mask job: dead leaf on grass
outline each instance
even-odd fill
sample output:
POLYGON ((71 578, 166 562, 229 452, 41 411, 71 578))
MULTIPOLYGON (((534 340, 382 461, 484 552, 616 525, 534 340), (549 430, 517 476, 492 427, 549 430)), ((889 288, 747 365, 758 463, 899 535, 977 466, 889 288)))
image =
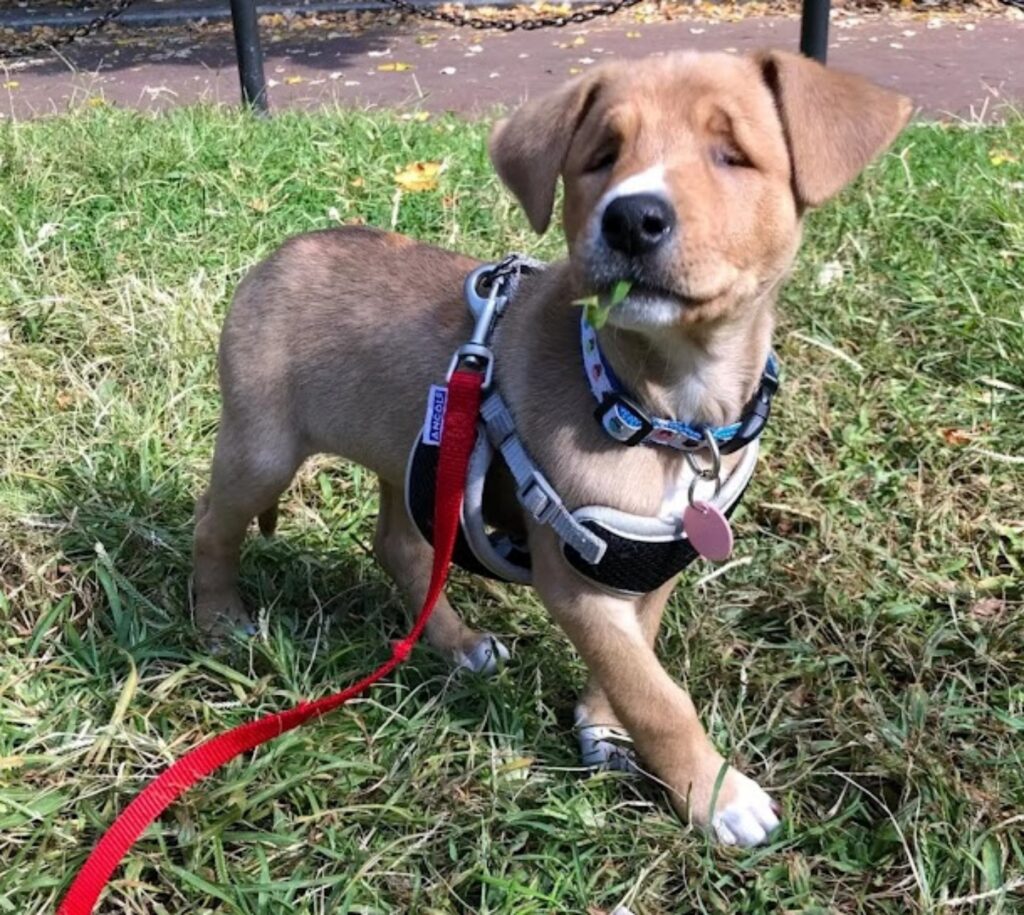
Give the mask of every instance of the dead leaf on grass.
POLYGON ((972 604, 968 610, 968 614, 975 619, 988 622, 996 621, 1002 617, 1006 610, 1006 601, 1000 598, 990 597, 981 599, 972 604))
POLYGON ((403 190, 409 192, 421 192, 435 190, 438 184, 438 177, 442 169, 442 162, 415 162, 398 171, 395 177, 395 183, 403 190))
POLYGON ((955 428, 946 428, 941 430, 942 435, 947 444, 959 446, 968 444, 975 438, 975 433, 968 430, 955 428))
POLYGON ((989 151, 989 160, 992 165, 997 167, 1009 164, 1015 164, 1019 162, 1019 158, 1006 149, 997 148, 989 151))

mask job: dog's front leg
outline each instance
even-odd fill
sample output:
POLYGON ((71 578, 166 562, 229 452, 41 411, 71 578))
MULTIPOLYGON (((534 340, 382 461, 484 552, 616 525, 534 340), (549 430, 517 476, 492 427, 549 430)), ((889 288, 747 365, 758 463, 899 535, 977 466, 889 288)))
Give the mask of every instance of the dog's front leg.
POLYGON ((728 844, 754 845, 763 842, 779 822, 773 802, 757 784, 726 764, 710 742, 688 694, 671 679, 658 661, 638 616, 641 601, 612 596, 588 585, 563 560, 553 534, 536 530, 531 540, 534 585, 551 614, 576 646, 618 718, 628 731, 644 764, 667 786, 673 804, 682 815, 705 827, 710 826, 719 839, 728 844))
MULTIPOLYGON (((608 698, 595 675, 591 674, 575 711, 575 720, 578 732, 582 762, 588 766, 601 769, 616 769, 632 772, 636 767, 629 748, 631 740, 615 713, 608 698)), ((636 607, 636 615, 645 640, 653 651, 667 602, 678 579, 674 578, 657 590, 638 599, 636 607)))

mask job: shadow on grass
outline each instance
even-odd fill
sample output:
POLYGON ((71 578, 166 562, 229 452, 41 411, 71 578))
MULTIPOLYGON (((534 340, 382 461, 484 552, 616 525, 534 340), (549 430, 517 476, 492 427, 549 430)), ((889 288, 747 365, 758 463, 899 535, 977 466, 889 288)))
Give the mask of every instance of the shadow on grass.
MULTIPOLYGON (((67 467, 37 506, 45 528, 51 529, 59 559, 57 576, 75 585, 75 601, 97 632, 96 644, 107 643, 103 653, 124 652, 136 663, 154 659, 187 662, 210 651, 192 620, 190 589, 194 499, 182 468, 165 468, 157 481, 103 472, 105 468, 67 467)), ((402 636, 410 623, 393 584, 367 552, 356 525, 326 532, 322 528, 295 530, 284 517, 283 530, 269 540, 258 535, 254 524, 242 548, 240 588, 248 609, 261 625, 261 637, 236 643, 223 659, 232 664, 239 651, 249 655, 258 674, 263 672, 260 656, 275 656, 277 662, 303 659, 311 671, 324 664, 331 682, 337 682, 338 653, 353 655, 355 672, 374 664, 377 645, 383 660, 390 640, 402 636)))

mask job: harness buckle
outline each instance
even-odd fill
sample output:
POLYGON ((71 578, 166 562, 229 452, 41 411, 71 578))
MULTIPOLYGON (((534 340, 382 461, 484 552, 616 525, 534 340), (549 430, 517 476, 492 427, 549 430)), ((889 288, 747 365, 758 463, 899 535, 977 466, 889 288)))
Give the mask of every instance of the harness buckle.
POLYGON ((562 503, 556 492, 546 478, 541 474, 535 472, 527 483, 518 490, 517 497, 523 508, 538 522, 542 524, 549 524, 557 516, 562 503))
POLYGON ((609 435, 621 443, 631 447, 640 444, 655 430, 654 424, 645 410, 634 401, 618 392, 609 392, 604 394, 602 400, 594 412, 594 416, 609 435), (624 420, 620 411, 623 407, 640 425, 636 428, 624 420))

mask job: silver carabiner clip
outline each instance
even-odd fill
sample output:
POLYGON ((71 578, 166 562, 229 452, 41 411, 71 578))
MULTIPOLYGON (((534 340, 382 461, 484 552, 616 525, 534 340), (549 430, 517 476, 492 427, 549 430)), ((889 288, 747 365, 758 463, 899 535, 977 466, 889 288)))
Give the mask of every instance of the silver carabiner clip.
POLYGON ((693 505, 697 486, 700 481, 714 481, 715 489, 713 498, 718 496, 722 488, 721 473, 721 456, 717 441, 709 428, 703 429, 704 443, 711 457, 711 467, 702 467, 696 456, 696 450, 684 452, 684 456, 693 473, 688 490, 687 499, 689 505, 693 505))
POLYGON ((464 282, 464 297, 474 318, 478 319, 498 292, 502 281, 492 278, 491 287, 486 296, 482 295, 479 288, 480 280, 495 272, 496 264, 483 264, 468 274, 464 282))

